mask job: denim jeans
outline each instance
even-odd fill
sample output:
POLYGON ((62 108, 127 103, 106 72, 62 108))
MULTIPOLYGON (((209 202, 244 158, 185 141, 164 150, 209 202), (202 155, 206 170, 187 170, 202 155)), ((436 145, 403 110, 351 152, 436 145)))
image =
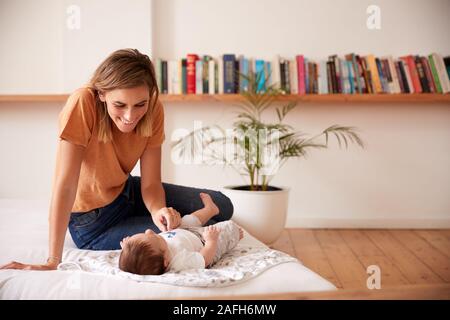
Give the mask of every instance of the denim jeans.
MULTIPOLYGON (((111 203, 104 207, 98 208, 86 213, 75 212, 71 214, 69 224, 69 230, 73 240, 77 247, 82 249, 97 250, 113 250, 120 249, 120 242, 124 237, 144 232, 147 228, 159 233, 160 231, 153 222, 151 216, 142 199, 140 177, 130 175, 121 194, 111 203)), ((219 213, 204 225, 208 225, 231 219, 233 212, 233 206, 230 199, 220 192, 206 189, 201 189, 165 183, 162 183, 166 197, 166 203, 167 207, 172 207, 179 212, 182 217, 204 207, 199 195, 200 192, 208 193, 219 208, 219 213)))

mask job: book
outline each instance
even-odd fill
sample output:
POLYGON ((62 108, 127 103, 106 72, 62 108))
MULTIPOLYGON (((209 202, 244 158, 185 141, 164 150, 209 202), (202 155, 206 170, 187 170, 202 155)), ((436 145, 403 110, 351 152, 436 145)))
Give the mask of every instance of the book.
POLYGON ((383 89, 378 71, 378 68, 373 54, 368 54, 365 58, 368 69, 370 72, 370 77, 372 84, 373 93, 382 93, 383 89))
POLYGON ((224 71, 224 61, 223 56, 219 56, 218 60, 217 61, 217 82, 218 86, 217 90, 218 94, 223 94, 224 92, 224 76, 225 78, 224 71))
POLYGON ((401 93, 400 83, 398 70, 397 68, 394 64, 394 60, 392 56, 388 56, 384 58, 387 60, 388 67, 392 81, 391 86, 391 93, 401 93))
POLYGON ((289 61, 289 65, 290 71, 289 69, 290 80, 290 84, 291 94, 298 94, 298 80, 297 69, 298 71, 297 63, 296 59, 293 59, 289 61))
POLYGON ((298 55, 296 56, 297 70, 297 75, 298 81, 297 79, 298 85, 298 93, 301 94, 305 94, 305 72, 304 59, 303 55, 298 55))
POLYGON ((187 60, 188 59, 184 58, 182 60, 182 92, 183 94, 187 94, 187 60))
POLYGON ((362 87, 361 83, 362 79, 360 69, 357 62, 356 55, 353 53, 345 55, 346 60, 350 62, 351 63, 353 80, 354 81, 353 85, 355 94, 356 93, 362 93, 362 87))
POLYGON ((224 54, 223 57, 223 64, 224 76, 223 74, 224 92, 226 94, 230 94, 235 93, 235 63, 236 59, 234 54, 224 54))
POLYGON ((215 91, 216 83, 216 75, 215 77, 216 69, 216 64, 213 58, 209 62, 209 66, 208 68, 209 72, 208 77, 209 81, 208 94, 213 94, 217 91, 215 91))
POLYGON ((404 56, 399 58, 404 61, 408 69, 410 78, 413 86, 415 94, 416 93, 420 93, 422 92, 422 88, 414 58, 412 55, 407 55, 409 56, 404 56))
POLYGON ((441 93, 443 93, 439 78, 435 65, 434 60, 431 54, 428 57, 430 67, 434 81, 436 89, 436 92, 441 93))
POLYGON ((446 56, 448 57, 443 58, 447 73, 448 77, 449 80, 450 78, 450 56, 446 56))
POLYGON ((167 71, 168 77, 168 94, 179 94, 179 86, 178 65, 178 61, 174 60, 171 60, 167 62, 168 73, 167 71))
POLYGON ((161 71, 162 73, 162 92, 163 94, 167 94, 168 92, 168 74, 167 65, 167 61, 162 61, 161 71))
POLYGON ((203 62, 202 67, 202 81, 203 93, 208 93, 209 91, 209 63, 212 59, 212 57, 208 55, 204 55, 202 59, 203 62))
POLYGON ((401 65, 403 70, 405 74, 407 85, 408 85, 409 93, 414 93, 415 91, 411 77, 410 70, 407 64, 408 63, 403 60, 400 60, 401 65))
POLYGON ((245 77, 249 77, 250 75, 249 70, 250 72, 249 65, 249 60, 244 57, 243 56, 240 60, 240 72, 244 77, 241 78, 240 87, 240 92, 248 92, 249 90, 249 80, 245 77))
POLYGON ((328 74, 327 63, 326 61, 322 61, 319 63, 318 70, 318 85, 319 85, 318 89, 318 93, 321 94, 328 94, 328 78, 327 80, 328 74))
POLYGON ((263 92, 265 89, 265 77, 266 79, 265 70, 265 65, 264 60, 256 59, 255 62, 255 74, 257 78, 257 80, 259 76, 259 80, 257 84, 256 92, 263 92))
POLYGON ((439 78, 443 93, 447 93, 450 92, 450 86, 448 74, 446 68, 445 63, 442 56, 441 55, 436 53, 431 53, 432 57, 434 60, 435 65, 437 73, 439 78))
POLYGON ((274 84, 276 89, 280 89, 281 87, 281 78, 280 63, 280 59, 279 55, 275 55, 275 56, 272 60, 272 82, 270 83, 274 84))
POLYGON ((433 93, 437 92, 436 89, 436 88, 431 72, 430 66, 427 58, 425 57, 420 57, 422 65, 424 69, 427 82, 429 86, 430 92, 433 93))
POLYGON ((195 66, 196 68, 196 62, 199 58, 197 54, 188 54, 187 57, 187 68, 186 70, 187 74, 186 78, 187 82, 187 94, 195 94, 196 92, 196 71, 195 66))
POLYGON ((409 89, 406 88, 406 78, 405 76, 400 69, 400 65, 398 61, 395 61, 394 64, 396 70, 398 75, 399 81, 400 92, 403 93, 409 93, 409 89))
POLYGON ((414 58, 414 62, 417 70, 417 74, 419 78, 421 89, 422 87, 422 92, 427 93, 431 92, 430 91, 430 90, 425 74, 424 68, 422 64, 421 60, 419 56, 415 56, 414 58))
POLYGON ((204 61, 203 61, 199 59, 195 61, 195 86, 195 94, 202 94, 204 93, 203 80, 203 67, 204 61))

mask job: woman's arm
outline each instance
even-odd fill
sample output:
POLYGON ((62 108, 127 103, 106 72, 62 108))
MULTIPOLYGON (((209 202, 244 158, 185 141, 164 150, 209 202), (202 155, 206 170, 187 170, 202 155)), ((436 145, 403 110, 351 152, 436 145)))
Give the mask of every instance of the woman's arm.
POLYGON ((61 139, 58 146, 52 196, 49 215, 49 258, 45 264, 38 265, 24 264, 14 261, 0 268, 3 269, 17 269, 40 270, 50 270, 55 269, 61 260, 66 232, 70 215, 75 199, 82 160, 85 148, 71 143, 61 139))
POLYGON ((75 200, 82 161, 85 149, 83 146, 76 145, 64 140, 61 140, 58 147, 52 199, 49 216, 49 258, 62 258, 63 246, 71 211, 75 200))
POLYGON ((157 227, 162 231, 170 230, 178 227, 181 220, 180 214, 175 209, 166 207, 165 192, 161 180, 161 145, 153 148, 148 148, 143 154, 140 159, 141 179, 141 194, 146 207, 152 215, 152 218, 157 227))

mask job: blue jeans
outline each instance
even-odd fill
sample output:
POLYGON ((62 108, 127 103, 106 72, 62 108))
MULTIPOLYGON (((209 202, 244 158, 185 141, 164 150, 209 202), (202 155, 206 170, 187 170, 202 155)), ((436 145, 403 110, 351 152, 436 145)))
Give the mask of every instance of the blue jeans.
MULTIPOLYGON (((147 228, 159 233, 160 231, 154 223, 151 216, 142 199, 140 177, 130 175, 123 190, 115 200, 107 206, 95 209, 89 212, 83 213, 76 212, 71 214, 69 224, 69 230, 73 240, 78 248, 93 250, 113 250, 120 249, 120 242, 124 237, 144 232, 147 228)), ((166 197, 166 203, 167 207, 172 207, 179 212, 183 216, 191 213, 199 209, 203 208, 203 204, 198 193, 204 192, 209 194, 219 209, 219 214, 205 224, 208 225, 231 219, 233 212, 233 206, 231 200, 220 192, 206 189, 202 189, 176 185, 166 183, 162 183, 166 197)))

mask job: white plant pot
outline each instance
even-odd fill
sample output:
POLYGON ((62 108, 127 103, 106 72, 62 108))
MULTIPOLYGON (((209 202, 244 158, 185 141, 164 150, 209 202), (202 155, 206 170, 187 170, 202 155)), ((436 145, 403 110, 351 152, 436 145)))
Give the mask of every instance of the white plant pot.
POLYGON ((258 191, 238 190, 232 189, 238 186, 226 186, 222 189, 222 193, 229 197, 233 204, 234 208, 232 219, 234 221, 259 240, 266 244, 271 244, 277 240, 285 227, 287 213, 289 188, 279 188, 282 190, 270 191, 258 191))

